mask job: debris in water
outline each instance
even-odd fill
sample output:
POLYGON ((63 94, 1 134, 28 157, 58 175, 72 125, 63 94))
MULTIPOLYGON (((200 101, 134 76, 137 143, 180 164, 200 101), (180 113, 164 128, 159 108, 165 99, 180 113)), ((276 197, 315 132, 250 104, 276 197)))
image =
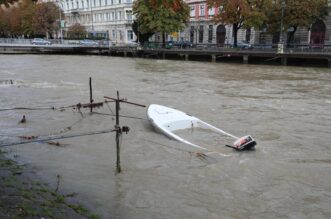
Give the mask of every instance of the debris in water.
POLYGON ((23 117, 20 121, 19 123, 26 123, 26 118, 24 114, 23 117))
POLYGON ((50 145, 59 146, 60 147, 61 146, 65 146, 65 145, 58 142, 50 141, 45 142, 50 145))
POLYGON ((19 138, 27 140, 37 139, 39 137, 37 136, 19 136, 19 138))
POLYGON ((203 159, 205 159, 209 156, 205 154, 206 153, 198 152, 189 152, 190 154, 198 158, 203 159))

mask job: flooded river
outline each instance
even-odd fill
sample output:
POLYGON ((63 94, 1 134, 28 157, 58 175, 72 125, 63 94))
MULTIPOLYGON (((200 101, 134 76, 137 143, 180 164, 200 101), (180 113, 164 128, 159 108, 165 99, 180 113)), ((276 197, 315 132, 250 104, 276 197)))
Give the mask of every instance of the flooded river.
MULTIPOLYGON (((36 169, 37 174, 52 186, 56 187, 57 175, 60 175, 60 191, 64 193, 76 192, 79 200, 90 209, 105 218, 143 219, 174 218, 216 218, 331 218, 331 112, 331 69, 191 62, 91 56, 76 56, 0 55, 0 108, 28 107, 39 108, 67 106, 89 102, 89 77, 93 77, 93 97, 95 102, 103 101, 103 96, 116 96, 116 90, 120 91, 120 96, 134 102, 147 105, 155 103, 179 109, 238 136, 251 134, 258 143, 255 151, 237 152, 224 146, 223 138, 211 137, 210 133, 198 130, 192 139, 211 146, 217 152, 205 158, 194 155, 195 149, 172 140, 154 131, 146 118, 146 108, 122 104, 120 114, 136 118, 121 117, 120 124, 130 126, 130 132, 121 138, 121 162, 123 173, 115 174, 116 152, 114 133, 58 140, 63 146, 35 143, 5 147, 13 158, 36 169)), ((0 144, 21 141, 17 136, 31 136, 67 135, 112 129, 115 123, 113 117, 101 114, 91 114, 86 110, 82 110, 82 114, 72 109, 63 110, 14 110, 0 111, 0 144), (26 115, 27 123, 18 125, 22 115, 26 115)), ((95 112, 108 114, 114 112, 114 103, 109 103, 95 112)), ((180 133, 190 137, 193 133, 180 133)))

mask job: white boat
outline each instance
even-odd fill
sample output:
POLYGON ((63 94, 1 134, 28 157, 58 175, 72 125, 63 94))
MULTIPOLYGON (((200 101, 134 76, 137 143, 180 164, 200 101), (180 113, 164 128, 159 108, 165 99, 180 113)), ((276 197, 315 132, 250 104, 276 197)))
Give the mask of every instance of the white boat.
POLYGON ((208 150, 207 148, 198 145, 190 142, 182 138, 174 133, 173 132, 178 130, 192 128, 201 128, 208 129, 220 134, 226 135, 235 139, 234 146, 226 145, 227 146, 239 150, 249 149, 253 148, 256 144, 255 140, 250 136, 246 136, 239 138, 205 122, 193 116, 188 115, 181 111, 175 109, 160 105, 155 104, 151 104, 147 110, 147 116, 149 120, 155 128, 167 136, 176 140, 194 147, 199 149, 208 150))

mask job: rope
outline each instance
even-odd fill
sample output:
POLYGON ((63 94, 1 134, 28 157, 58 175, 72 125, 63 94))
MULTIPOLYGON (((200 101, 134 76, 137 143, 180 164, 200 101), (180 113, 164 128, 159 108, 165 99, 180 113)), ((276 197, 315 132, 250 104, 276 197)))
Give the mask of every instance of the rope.
MULTIPOLYGON (((124 115, 119 115, 119 117, 127 118, 136 119, 145 120, 149 120, 144 118, 139 117, 124 115)), ((92 112, 95 114, 109 116, 115 117, 117 115, 113 114, 103 113, 96 112, 92 112)))
MULTIPOLYGON (((77 108, 80 103, 77 103, 79 104, 67 106, 55 107, 54 106, 50 107, 20 107, 8 108, 4 108, 0 109, 0 111, 4 111, 19 110, 60 110, 60 111, 64 109, 71 108, 77 108)), ((111 100, 106 100, 103 102, 107 104, 109 102, 115 102, 111 100)))
POLYGON ((32 143, 49 141, 54 140, 64 139, 69 138, 79 137, 86 136, 102 134, 110 133, 116 131, 114 130, 105 130, 101 131, 98 131, 86 133, 75 134, 71 135, 67 135, 48 137, 41 138, 40 136, 36 139, 31 140, 27 141, 16 142, 3 144, 0 145, 0 148, 3 147, 11 146, 16 145, 32 143))

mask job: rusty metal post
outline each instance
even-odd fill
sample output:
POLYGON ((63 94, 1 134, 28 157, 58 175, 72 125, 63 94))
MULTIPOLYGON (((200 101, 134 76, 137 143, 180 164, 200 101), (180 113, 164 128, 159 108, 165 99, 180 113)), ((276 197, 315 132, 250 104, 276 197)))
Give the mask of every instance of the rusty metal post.
MULTIPOLYGON (((117 92, 117 97, 115 98, 104 96, 104 98, 113 100, 114 101, 116 105, 115 104, 116 109, 115 110, 116 122, 115 126, 116 136, 116 160, 116 169, 117 173, 119 173, 121 172, 120 159, 120 138, 122 135, 122 128, 120 127, 119 120, 120 114, 119 116, 120 106, 120 102, 142 107, 147 107, 144 105, 135 103, 127 101, 126 99, 120 99, 118 90, 117 92)), ((129 131, 129 127, 123 127, 123 131, 127 133, 129 131)))
POLYGON ((117 90, 117 100, 115 101, 116 105, 116 122, 115 126, 116 132, 116 150, 117 154, 116 167, 117 173, 119 173, 121 172, 120 159, 120 139, 122 132, 121 134, 121 129, 119 125, 119 116, 120 104, 119 93, 117 90))
POLYGON ((90 76, 89 80, 90 94, 90 106, 91 104, 90 108, 90 112, 92 112, 92 107, 93 109, 92 105, 93 101, 92 96, 92 79, 90 76))

